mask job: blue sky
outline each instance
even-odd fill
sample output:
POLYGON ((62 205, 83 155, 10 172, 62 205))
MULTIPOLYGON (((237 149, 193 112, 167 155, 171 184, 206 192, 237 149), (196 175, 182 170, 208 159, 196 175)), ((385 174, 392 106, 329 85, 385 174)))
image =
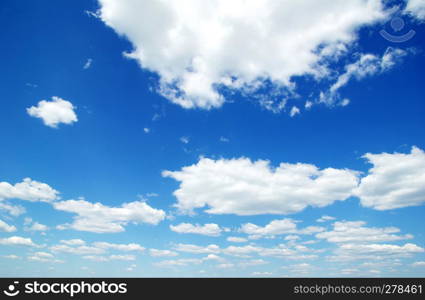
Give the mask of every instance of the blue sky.
POLYGON ((425 276, 424 206, 425 200, 425 115, 423 72, 425 66, 424 43, 425 2, 419 0, 401 1, 356 0, 315 2, 306 0, 292 5, 279 2, 251 2, 243 7, 240 2, 210 1, 205 9, 194 0, 183 6, 170 3, 167 7, 159 1, 4 1, 0 5, 0 94, 2 106, 0 114, 0 276, 174 276, 215 277, 250 276, 283 277, 328 276, 425 276), (398 44, 381 37, 381 29, 400 37, 414 29, 415 35, 398 44))

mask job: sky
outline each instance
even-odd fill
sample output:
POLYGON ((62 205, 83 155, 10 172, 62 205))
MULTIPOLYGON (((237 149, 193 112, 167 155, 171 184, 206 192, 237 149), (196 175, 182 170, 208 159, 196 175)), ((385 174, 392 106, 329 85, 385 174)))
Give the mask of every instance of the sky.
POLYGON ((377 0, 227 1, 221 0, 176 2, 169 0, 5 1, 0 2, 0 235, 0 276, 9 277, 419 277, 425 276, 425 104, 423 79, 425 66, 425 0, 388 1, 377 0))

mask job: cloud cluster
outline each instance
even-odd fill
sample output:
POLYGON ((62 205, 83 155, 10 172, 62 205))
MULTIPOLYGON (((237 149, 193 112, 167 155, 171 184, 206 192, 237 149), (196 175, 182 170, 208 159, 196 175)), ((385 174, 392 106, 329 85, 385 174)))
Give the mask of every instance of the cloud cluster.
POLYGON ((202 157, 197 164, 183 168, 179 171, 164 171, 163 176, 173 178, 180 182, 180 188, 174 192, 178 201, 175 206, 183 213, 192 213, 194 209, 209 206, 206 212, 214 214, 229 214, 244 215, 267 214, 285 214, 299 212, 308 206, 319 207, 329 205, 338 200, 344 200, 348 198, 358 183, 358 173, 352 170, 328 168, 321 170, 314 165, 298 163, 296 164, 282 163, 276 168, 271 167, 268 161, 261 160, 254 162, 247 158, 214 160, 202 157))
MULTIPOLYGON (((180 186, 174 193, 177 199, 175 206, 181 213, 192 214, 197 209, 208 207, 204 211, 211 214, 257 215, 262 214, 286 214, 299 212, 309 206, 316 207, 321 207, 329 205, 339 200, 345 200, 352 196, 358 197, 363 206, 381 210, 420 205, 425 202, 425 152, 414 146, 410 153, 393 153, 369 154, 363 155, 373 166, 366 175, 362 177, 361 173, 353 170, 332 168, 320 169, 314 165, 300 163, 294 164, 282 163, 276 168, 272 167, 268 161, 260 160, 254 162, 247 158, 229 159, 221 159, 215 160, 202 157, 196 164, 184 167, 179 171, 165 171, 161 174, 165 177, 170 177, 180 182, 180 186)), ((292 226, 289 221, 282 221, 278 224, 292 226)))
POLYGON ((145 223, 155 225, 165 219, 165 212, 162 210, 153 208, 143 201, 137 201, 123 204, 119 207, 111 207, 98 203, 92 203, 82 199, 78 200, 71 200, 56 202, 53 205, 55 209, 77 214, 74 218, 74 223, 59 225, 58 229, 71 229, 99 233, 106 233, 121 232, 125 230, 124 226, 131 222, 136 224, 145 223))
MULTIPOLYGON (((127 57, 137 60, 142 67, 158 74, 160 78, 160 93, 171 101, 185 108, 197 107, 207 109, 219 107, 226 101, 219 88, 223 87, 251 94, 257 92, 264 84, 271 83, 274 89, 283 89, 290 90, 294 88, 293 77, 307 75, 320 78, 328 74, 326 60, 340 56, 356 39, 356 33, 358 29, 384 19, 387 15, 380 0, 324 0, 319 3, 315 0, 281 1, 266 0, 262 1, 234 1, 214 0, 208 2, 193 0, 183 2, 151 0, 138 1, 130 0, 98 0, 100 5, 99 16, 102 21, 131 42, 134 48, 131 53, 126 53, 127 57)), ((296 110, 292 109, 292 115, 296 115, 296 110)))
POLYGON ((57 128, 60 123, 67 124, 71 124, 78 121, 77 115, 74 110, 75 108, 72 103, 59 97, 53 96, 51 101, 41 100, 38 105, 27 108, 27 112, 30 116, 42 119, 45 125, 53 128, 57 128))

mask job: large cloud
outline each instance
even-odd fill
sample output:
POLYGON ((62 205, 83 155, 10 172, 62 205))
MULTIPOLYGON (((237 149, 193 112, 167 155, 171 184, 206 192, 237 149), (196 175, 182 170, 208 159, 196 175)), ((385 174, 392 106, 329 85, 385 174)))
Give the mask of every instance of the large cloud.
POLYGON ((272 168, 268 161, 261 160, 254 162, 246 158, 228 160, 224 159, 216 160, 201 158, 197 164, 183 168, 179 171, 164 171, 163 176, 170 177, 180 182, 180 188, 173 193, 178 199, 176 206, 181 212, 190 213, 197 208, 209 207, 206 212, 214 214, 230 214, 245 215, 268 214, 285 214, 298 212, 309 206, 321 207, 329 205, 338 200, 345 200, 351 195, 358 182, 358 173, 350 170, 329 168, 321 170, 313 165, 300 163, 296 164, 282 163, 276 168, 272 168))
POLYGON ((424 151, 414 146, 409 154, 400 153, 388 153, 374 154, 368 153, 363 156, 374 166, 369 171, 368 175, 362 178, 359 187, 354 193, 361 199, 362 206, 370 207, 379 210, 385 210, 411 206, 417 206, 425 203, 425 155, 424 151))
POLYGON ((118 34, 126 36, 134 48, 127 56, 136 59, 142 67, 157 73, 160 77, 160 92, 173 102, 187 108, 199 107, 208 109, 221 106, 225 100, 223 96, 217 89, 219 85, 233 89, 240 89, 248 92, 254 91, 268 80, 277 89, 285 88, 291 90, 294 86, 291 80, 294 76, 309 75, 319 78, 327 74, 326 58, 330 57, 334 58, 346 51, 347 47, 356 40, 356 31, 363 26, 372 24, 386 17, 381 0, 324 0, 272 1, 214 0, 210 1, 192 0, 188 1, 154 0, 98 0, 100 4, 99 16, 106 24, 114 29, 118 34))
POLYGON ((136 223, 146 223, 155 225, 162 221, 165 217, 165 211, 153 208, 143 201, 137 201, 123 204, 119 207, 111 207, 98 203, 91 203, 81 199, 79 200, 68 200, 54 203, 54 208, 60 210, 77 214, 72 224, 65 224, 58 227, 60 229, 65 229, 70 228, 75 230, 99 233, 105 233, 120 232, 125 231, 124 226, 131 222, 136 223))

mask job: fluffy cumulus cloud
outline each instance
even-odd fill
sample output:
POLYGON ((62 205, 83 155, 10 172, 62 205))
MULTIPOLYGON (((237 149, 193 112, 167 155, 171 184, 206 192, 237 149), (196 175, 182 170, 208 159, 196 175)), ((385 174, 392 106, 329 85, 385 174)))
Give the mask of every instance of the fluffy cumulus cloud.
POLYGON ((318 2, 314 0, 290 1, 256 0, 244 1, 240 0, 230 1, 220 0, 208 1, 192 0, 183 2, 151 0, 138 1, 130 0, 98 0, 100 5, 99 16, 102 21, 131 42, 134 48, 127 56, 138 61, 142 67, 158 74, 160 78, 159 91, 171 101, 186 108, 198 107, 208 109, 221 106, 225 101, 219 87, 242 91, 251 94, 257 92, 265 83, 271 83, 275 89, 293 90, 293 76, 310 75, 318 79, 329 73, 326 62, 329 57, 334 58, 345 51, 356 39, 356 31, 360 28, 384 19, 387 15, 380 0, 325 0, 318 2))
POLYGON ((385 210, 411 206, 417 206, 425 203, 425 152, 417 147, 413 147, 410 153, 388 153, 374 154, 368 153, 363 156, 373 165, 366 177, 362 178, 359 186, 355 193, 360 199, 363 206, 373 208, 379 210, 385 210))
MULTIPOLYGON (((374 154, 368 153, 363 156, 373 165, 366 174, 354 170, 329 168, 320 169, 313 165, 302 163, 282 163, 277 167, 272 167, 269 162, 264 160, 252 161, 248 158, 228 159, 221 159, 215 160, 203 157, 195 164, 184 167, 179 171, 163 171, 162 176, 172 178, 180 182, 179 188, 173 192, 178 202, 174 205, 181 213, 194 214, 195 210, 205 208, 205 212, 212 214, 256 215, 263 214, 287 214, 299 212, 309 206, 316 207, 323 207, 331 204, 339 200, 345 200, 352 196, 358 197, 363 206, 379 210, 385 210, 411 206, 417 206, 425 203, 425 152, 417 147, 413 147, 410 153, 386 153, 374 154)), ((321 222, 332 220, 332 217, 325 216, 316 221, 321 222)), ((308 234, 308 229, 314 233, 315 228, 305 228, 303 232, 292 232, 308 234)), ((284 223, 282 220, 267 226, 284 223)))
POLYGON ((13 232, 17 230, 15 226, 11 225, 8 224, 0 219, 0 231, 7 232, 13 232))
POLYGON ((333 225, 333 230, 329 231, 323 232, 316 234, 316 237, 320 239, 325 239, 329 242, 335 243, 372 242, 376 242, 393 241, 413 238, 413 236, 409 234, 405 235, 399 235, 400 229, 395 227, 386 227, 382 228, 366 227, 365 225, 366 223, 362 221, 344 221, 340 222, 335 222, 333 225))
POLYGON ((13 185, 7 182, 0 182, 0 200, 9 199, 17 199, 31 201, 33 202, 38 201, 49 202, 58 199, 59 192, 55 190, 48 185, 47 184, 32 180, 31 178, 26 178, 21 182, 17 183, 13 185))
POLYGON ((204 235, 211 236, 219 236, 223 230, 219 225, 212 223, 203 225, 195 224, 195 225, 188 223, 182 223, 178 225, 170 225, 170 229, 175 232, 180 233, 188 233, 204 235))
POLYGON ((119 207, 111 207, 98 203, 92 203, 81 199, 79 200, 71 200, 56 202, 53 204, 55 209, 77 214, 74 218, 74 223, 59 225, 58 229, 71 229, 99 233, 106 233, 121 232, 125 230, 124 226, 131 222, 134 223, 146 223, 155 225, 165 219, 165 211, 153 208, 143 201, 137 201, 123 204, 119 207))
POLYGON ((42 119, 45 125, 56 129, 58 125, 62 123, 65 124, 71 124, 78 121, 77 116, 75 112, 75 108, 72 103, 66 100, 54 96, 51 101, 41 100, 38 105, 27 108, 27 112, 30 116, 42 119))
POLYGON ((407 3, 405 10, 406 13, 408 13, 421 20, 425 20, 425 1, 421 0, 408 0, 407 3))
POLYGON ((163 176, 173 178, 180 182, 180 187, 174 193, 178 201, 175 206, 182 212, 191 213, 197 208, 208 206, 207 213, 218 214, 254 215, 259 214, 285 214, 299 212, 308 206, 321 207, 331 204, 338 200, 345 200, 352 194, 352 190, 358 186, 358 173, 354 171, 343 169, 326 168, 321 170, 314 165, 298 163, 296 164, 282 163, 274 169, 268 161, 260 160, 254 162, 247 158, 214 160, 202 157, 198 163, 181 169, 181 171, 164 171, 163 176))

